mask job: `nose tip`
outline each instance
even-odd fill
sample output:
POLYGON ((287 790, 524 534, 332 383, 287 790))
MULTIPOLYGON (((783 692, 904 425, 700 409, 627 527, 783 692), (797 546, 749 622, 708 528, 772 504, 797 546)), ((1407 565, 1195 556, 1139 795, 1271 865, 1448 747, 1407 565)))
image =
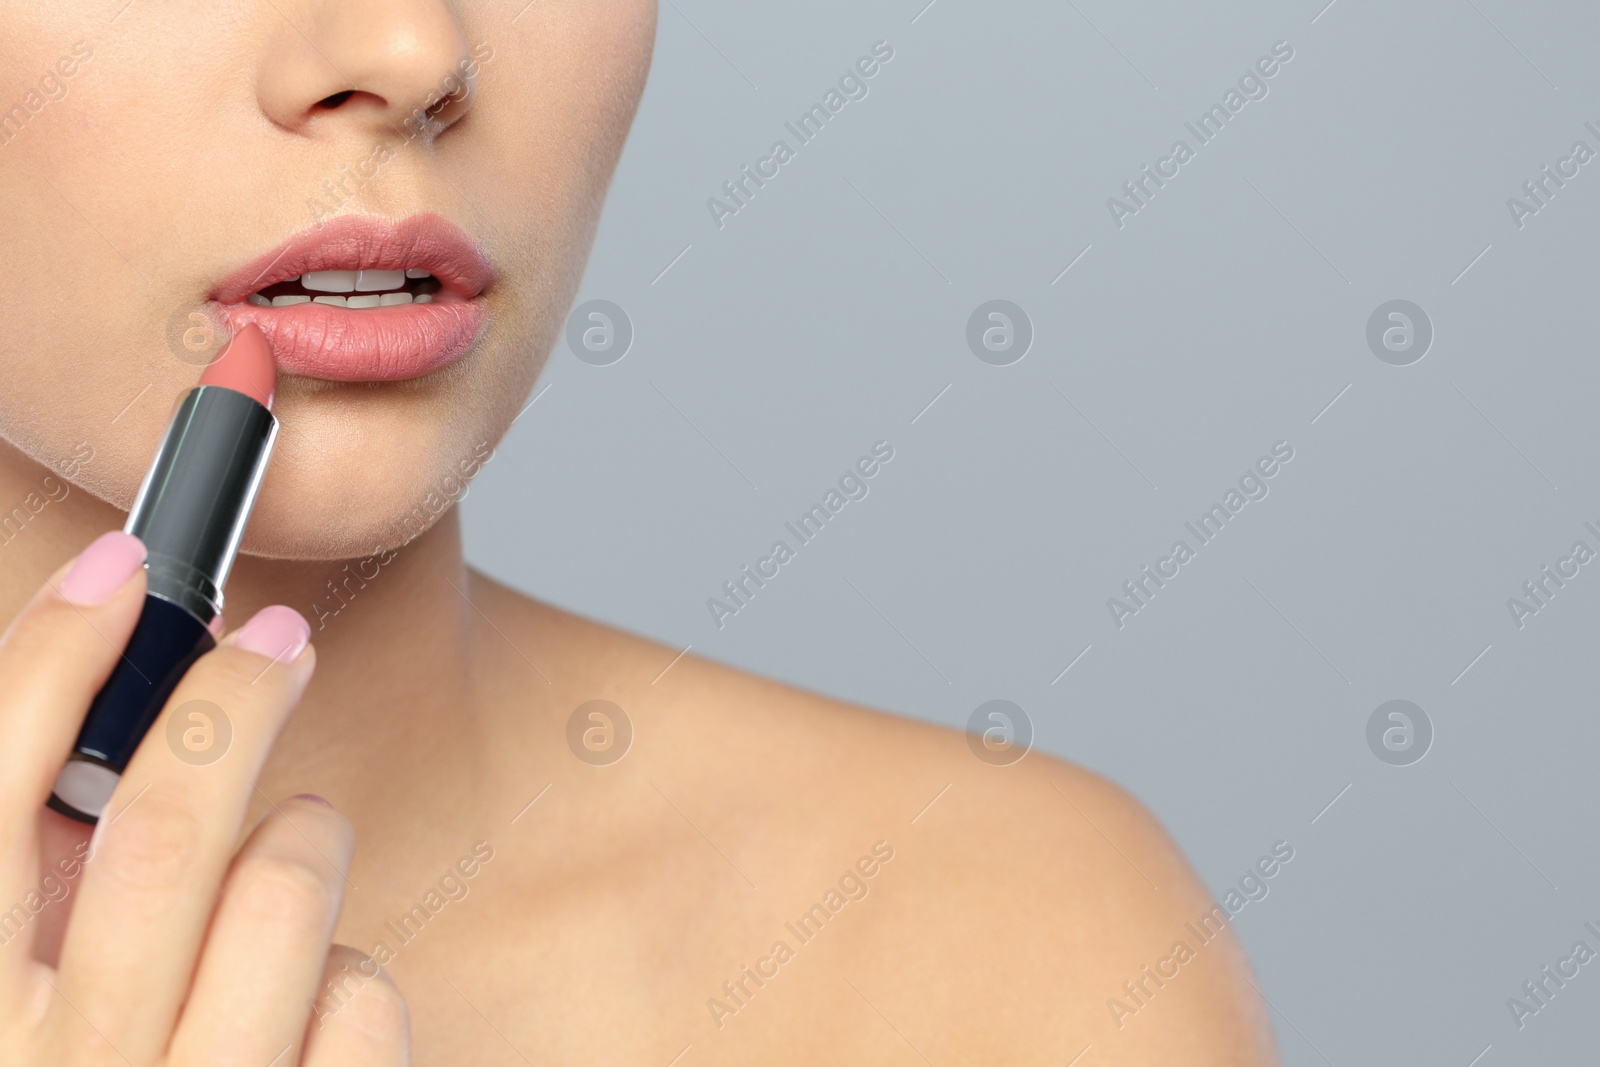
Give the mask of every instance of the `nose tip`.
POLYGON ((468 112, 477 66, 450 5, 439 0, 331 0, 302 6, 291 15, 262 54, 256 89, 262 112, 282 128, 308 134, 324 127, 366 126, 376 133, 393 132, 410 139, 433 139, 468 112))

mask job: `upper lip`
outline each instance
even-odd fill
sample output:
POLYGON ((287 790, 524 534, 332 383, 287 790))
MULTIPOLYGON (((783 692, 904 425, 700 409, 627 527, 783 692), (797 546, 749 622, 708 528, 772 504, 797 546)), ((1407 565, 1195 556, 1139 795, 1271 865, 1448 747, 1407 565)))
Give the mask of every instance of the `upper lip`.
POLYGON ((494 273, 486 254, 462 229, 437 214, 416 214, 397 221, 371 215, 341 215, 297 234, 229 274, 212 292, 210 298, 224 304, 242 303, 253 292, 316 270, 388 270, 415 268, 428 270, 439 282, 442 290, 467 300, 477 296, 492 283, 494 273))

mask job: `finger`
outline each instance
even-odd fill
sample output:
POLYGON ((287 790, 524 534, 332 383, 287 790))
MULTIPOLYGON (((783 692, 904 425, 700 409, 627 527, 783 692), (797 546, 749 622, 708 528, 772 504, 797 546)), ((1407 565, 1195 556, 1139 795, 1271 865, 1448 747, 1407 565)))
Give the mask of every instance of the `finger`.
POLYGON ((176 1063, 231 1064, 299 1063, 309 1005, 317 995, 339 911, 355 838, 349 822, 320 798, 295 797, 277 806, 263 818, 234 860, 204 946, 194 983, 180 1018, 169 1058, 176 1063))
POLYGON ((99 1030, 112 1045, 135 1062, 157 1056, 165 1046, 184 995, 261 767, 312 673, 315 661, 305 620, 289 608, 266 608, 191 667, 124 773, 99 825, 61 955, 60 980, 64 998, 99 1030), (167 725, 176 716, 193 716, 197 707, 216 729, 232 732, 229 744, 218 743, 204 763, 187 750, 167 743, 167 725))
MULTIPOLYGON (((60 946, 77 896, 77 889, 90 842, 91 826, 41 806, 38 813, 39 859, 38 898, 24 900, 25 906, 31 904, 35 913, 31 924, 32 943, 29 949, 34 960, 54 969, 59 959, 60 946)), ((3 922, 0 922, 0 940, 3 940, 3 922)))
POLYGON ((9 909, 0 917, 0 998, 9 1003, 27 966, 37 928, 38 903, 47 899, 50 887, 42 885, 39 863, 39 815, 82 723, 87 706, 116 663, 134 627, 144 599, 143 545, 129 534, 107 532, 49 578, 0 637, 0 764, 0 907, 9 909))
POLYGON ((144 599, 143 544, 136 538, 119 531, 101 535, 73 561, 50 577, 0 637, 0 731, 8 740, 0 749, 0 817, 7 828, 21 825, 45 800, 91 700, 119 658, 136 623, 144 599))
POLYGON ((409 1014, 405 999, 389 975, 371 958, 348 946, 334 945, 329 952, 322 978, 321 989, 306 1036, 301 1067, 406 1067, 410 1062, 409 1014))

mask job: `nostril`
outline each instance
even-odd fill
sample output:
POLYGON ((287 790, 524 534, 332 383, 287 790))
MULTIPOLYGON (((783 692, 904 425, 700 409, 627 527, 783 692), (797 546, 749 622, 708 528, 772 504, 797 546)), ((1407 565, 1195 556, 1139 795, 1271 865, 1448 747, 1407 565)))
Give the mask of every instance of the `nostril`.
POLYGON ((316 106, 329 109, 336 109, 347 101, 350 97, 354 95, 355 90, 346 90, 331 95, 319 101, 316 106))

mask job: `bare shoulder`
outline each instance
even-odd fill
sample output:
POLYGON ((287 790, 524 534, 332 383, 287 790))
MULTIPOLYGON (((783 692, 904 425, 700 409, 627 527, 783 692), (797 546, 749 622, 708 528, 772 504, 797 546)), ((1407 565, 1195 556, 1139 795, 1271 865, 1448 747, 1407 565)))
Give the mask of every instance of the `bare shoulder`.
MULTIPOLYGON (((814 857, 804 915, 848 901, 853 883, 877 897, 848 905, 862 913, 836 954, 839 973, 850 980, 837 1008, 881 1015, 909 1038, 980 1061, 1065 1063, 1092 1045, 1096 1063, 1265 1064, 1277 1061, 1243 953, 1206 890, 1156 818, 1127 792, 1098 775, 1035 751, 1006 767, 978 759, 966 734, 782 688, 765 701, 773 720, 751 726, 780 741, 787 755, 774 778, 795 801, 786 811, 790 840, 813 832, 824 810, 834 856, 857 858, 851 884, 818 882, 824 857, 814 857)), ((729 697, 753 693, 742 678, 722 682, 729 697)))
POLYGON ((908 1045, 933 1062, 1066 1063, 1091 1046, 1081 1066, 1143 1063, 1261 1065, 1278 1062, 1243 954, 1212 899, 1156 819, 1127 792, 1096 774, 1035 751, 1003 767, 979 758, 965 733, 843 703, 701 659, 564 615, 535 625, 561 628, 576 649, 596 649, 610 691, 650 737, 652 773, 671 784, 674 801, 755 893, 728 960, 706 978, 707 1016, 751 1056, 777 1038, 820 1056, 840 1052, 817 1034, 818 1017, 861 1041, 881 1041, 881 1057, 901 1056, 908 1045))

